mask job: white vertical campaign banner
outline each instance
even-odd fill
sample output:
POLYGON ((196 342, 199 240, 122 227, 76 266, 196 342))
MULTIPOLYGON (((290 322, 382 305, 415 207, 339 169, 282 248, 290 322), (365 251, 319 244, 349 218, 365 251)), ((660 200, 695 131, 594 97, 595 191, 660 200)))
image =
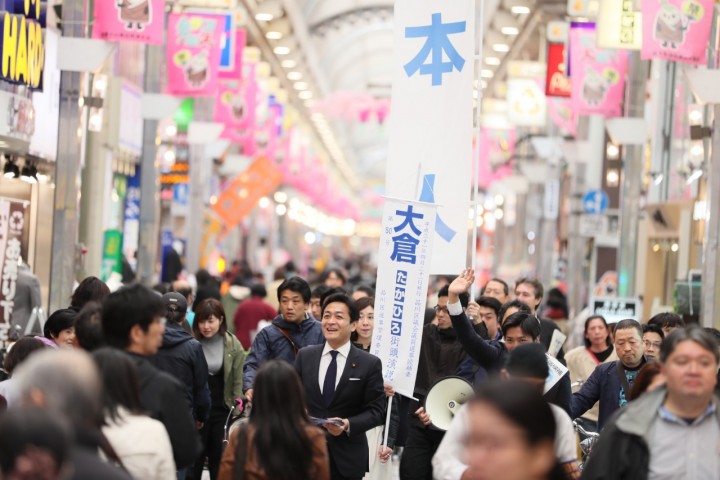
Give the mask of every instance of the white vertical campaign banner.
POLYGON ((374 315, 375 321, 372 344, 372 353, 381 359, 385 383, 390 383, 399 394, 412 397, 414 388, 422 340, 431 254, 433 249, 436 212, 435 205, 411 201, 387 200, 384 209, 380 242, 374 315))
POLYGON ((465 268, 467 255, 468 212, 470 207, 473 119, 473 81, 475 25, 475 0, 396 0, 395 5, 395 49, 389 137, 389 155, 386 173, 386 196, 394 198, 413 199, 438 205, 433 254, 430 264, 430 274, 455 274, 465 268))

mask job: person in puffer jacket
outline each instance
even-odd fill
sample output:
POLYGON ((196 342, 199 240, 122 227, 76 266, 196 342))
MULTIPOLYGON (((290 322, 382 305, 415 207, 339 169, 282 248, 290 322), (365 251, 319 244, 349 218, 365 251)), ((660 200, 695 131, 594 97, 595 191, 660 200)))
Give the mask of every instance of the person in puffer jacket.
POLYGON ((183 295, 176 292, 171 292, 163 295, 163 301, 167 309, 166 314, 167 322, 162 344, 156 355, 150 359, 157 368, 170 374, 179 380, 185 387, 185 398, 199 429, 208 418, 211 404, 210 393, 208 385, 208 366, 200 343, 189 333, 184 330, 183 324, 187 310, 187 301, 183 295))
POLYGON ((248 401, 252 401, 253 388, 256 371, 267 361, 273 359, 280 359, 294 365, 297 351, 304 347, 321 344, 325 341, 321 327, 321 323, 307 313, 311 295, 310 287, 306 281, 299 277, 293 277, 284 281, 278 288, 277 295, 280 307, 280 315, 275 318, 270 325, 258 332, 254 340, 249 354, 246 359, 244 367, 243 388, 248 401))

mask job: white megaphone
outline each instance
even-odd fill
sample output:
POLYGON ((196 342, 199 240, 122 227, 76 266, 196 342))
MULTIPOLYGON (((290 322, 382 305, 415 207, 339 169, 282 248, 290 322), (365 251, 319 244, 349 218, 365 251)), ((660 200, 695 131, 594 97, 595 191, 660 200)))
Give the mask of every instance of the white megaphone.
POLYGON ((450 376, 441 379, 434 383, 425 398, 424 407, 425 411, 429 414, 432 422, 432 426, 440 430, 446 431, 449 427, 454 416, 459 410, 462 405, 469 400, 473 393, 473 389, 470 383, 460 377, 450 376))

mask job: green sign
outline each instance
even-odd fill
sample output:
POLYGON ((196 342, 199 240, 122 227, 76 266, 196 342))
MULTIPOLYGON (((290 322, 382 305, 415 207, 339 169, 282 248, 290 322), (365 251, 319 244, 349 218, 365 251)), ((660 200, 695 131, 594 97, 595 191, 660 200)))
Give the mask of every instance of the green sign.
POLYGON ((117 272, 118 274, 122 274, 122 232, 119 230, 106 230, 104 237, 104 244, 102 266, 101 276, 103 281, 108 281, 112 272, 117 272))

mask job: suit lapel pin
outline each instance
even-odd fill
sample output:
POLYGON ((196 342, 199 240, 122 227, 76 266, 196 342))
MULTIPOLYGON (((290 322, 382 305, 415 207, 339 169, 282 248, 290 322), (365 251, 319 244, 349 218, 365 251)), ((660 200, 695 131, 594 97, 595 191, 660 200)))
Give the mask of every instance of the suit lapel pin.
POLYGON ((356 364, 354 363, 353 362, 351 366, 353 367, 351 368, 356 368, 356 364))

